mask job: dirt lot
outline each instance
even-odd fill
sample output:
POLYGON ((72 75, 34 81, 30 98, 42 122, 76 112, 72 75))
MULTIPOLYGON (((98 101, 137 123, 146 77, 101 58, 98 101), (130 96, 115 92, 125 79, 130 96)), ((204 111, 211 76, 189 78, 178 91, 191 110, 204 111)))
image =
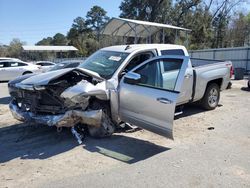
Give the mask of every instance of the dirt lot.
POLYGON ((104 139, 94 139, 87 137, 83 145, 78 145, 68 129, 64 129, 60 134, 53 128, 37 126, 33 127, 22 124, 12 118, 7 106, 9 99, 5 83, 0 83, 0 187, 119 187, 219 187, 250 187, 250 92, 246 88, 246 80, 241 81, 233 81, 233 89, 222 92, 220 106, 214 111, 204 111, 194 106, 185 107, 185 113, 175 119, 174 141, 159 136, 143 130, 132 133, 117 133, 110 138, 104 139))

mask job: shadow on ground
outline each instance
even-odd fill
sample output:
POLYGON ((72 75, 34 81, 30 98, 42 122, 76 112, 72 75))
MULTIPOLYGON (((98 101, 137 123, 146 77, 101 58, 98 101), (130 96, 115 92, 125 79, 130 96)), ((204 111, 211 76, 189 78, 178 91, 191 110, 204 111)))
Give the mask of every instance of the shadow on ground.
POLYGON ((139 161, 144 160, 162 152, 169 150, 171 148, 164 147, 147 141, 121 135, 113 135, 112 137, 103 139, 92 139, 92 138, 87 141, 84 147, 86 149, 91 152, 97 152, 104 155, 118 160, 130 164, 135 163, 139 161))
POLYGON ((2 97, 4 98, 0 98, 0 104, 9 104, 9 103, 11 99, 11 97, 2 97))
POLYGON ((248 87, 242 87, 241 90, 244 91, 250 91, 250 88, 248 87))
MULTIPOLYGON (((35 127, 30 126, 12 125, 11 127, 5 128, 0 128, 0 164, 17 158, 26 159, 39 159, 43 160, 68 151, 78 146, 78 145, 75 139, 72 135, 69 129, 63 129, 62 133, 57 133, 54 127, 41 126, 35 127)), ((84 140, 84 144, 83 148, 89 151, 93 152, 97 152, 104 155, 130 164, 142 160, 146 159, 159 153, 167 150, 170 148, 163 147, 152 143, 147 141, 142 140, 121 135, 114 135, 109 138, 101 139, 95 139, 88 137, 84 140)))
MULTIPOLYGON (((177 119, 185 117, 190 116, 201 113, 207 112, 209 110, 206 110, 199 106, 199 104, 193 103, 195 104, 191 104, 185 105, 185 106, 183 110, 183 113, 179 115, 175 116, 174 120, 175 119, 177 119)), ((222 104, 218 104, 217 108, 219 108, 223 106, 222 104)))

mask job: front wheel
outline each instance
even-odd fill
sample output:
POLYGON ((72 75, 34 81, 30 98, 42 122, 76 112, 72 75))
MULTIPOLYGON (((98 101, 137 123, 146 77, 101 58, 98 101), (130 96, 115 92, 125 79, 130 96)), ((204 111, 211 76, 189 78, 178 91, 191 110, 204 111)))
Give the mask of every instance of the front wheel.
POLYGON ((201 101, 201 105, 204 109, 208 110, 212 110, 216 108, 218 105, 220 97, 220 90, 219 86, 215 83, 211 83, 213 84, 210 84, 207 88, 203 97, 201 101))
POLYGON ((102 114, 101 123, 100 127, 88 126, 89 135, 93 137, 98 138, 108 137, 112 135, 114 133, 115 129, 115 125, 112 120, 111 118, 111 114, 108 105, 102 104, 99 102, 94 102, 90 105, 92 110, 97 110, 102 109, 103 113, 102 114))
POLYGON ((115 130, 115 126, 110 117, 104 110, 103 113, 101 121, 101 125, 100 127, 88 126, 88 128, 90 136, 97 138, 109 137, 110 136, 113 134, 115 130))

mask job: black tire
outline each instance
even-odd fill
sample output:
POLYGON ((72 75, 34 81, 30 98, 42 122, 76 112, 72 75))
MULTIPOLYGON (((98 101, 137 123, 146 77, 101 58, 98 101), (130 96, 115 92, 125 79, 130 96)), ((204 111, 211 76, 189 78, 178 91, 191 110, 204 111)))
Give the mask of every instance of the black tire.
POLYGON ((248 81, 248 88, 250 88, 250 81, 248 81))
POLYGON ((213 84, 209 84, 206 89, 205 93, 202 99, 201 100, 201 105, 204 109, 208 110, 212 110, 216 108, 218 105, 220 97, 220 90, 219 86, 215 83, 211 83, 213 84))
POLYGON ((27 71, 25 72, 21 75, 32 74, 32 72, 28 71, 27 71))
MULTIPOLYGON (((101 125, 100 127, 88 126, 89 135, 96 138, 100 138, 109 137, 114 133, 115 129, 115 125, 112 120, 110 116, 110 114, 107 109, 103 109, 103 112, 101 121, 101 125)), ((101 108, 98 103, 97 106, 95 103, 95 109, 101 109, 101 108)))

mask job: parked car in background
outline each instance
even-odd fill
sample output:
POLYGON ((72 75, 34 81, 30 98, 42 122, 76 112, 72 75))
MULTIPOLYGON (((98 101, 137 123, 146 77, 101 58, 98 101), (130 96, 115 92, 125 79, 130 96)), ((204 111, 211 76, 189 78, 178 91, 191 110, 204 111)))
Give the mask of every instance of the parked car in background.
POLYGON ((248 80, 248 88, 250 88, 250 75, 249 73, 248 80))
POLYGON ((11 60, 22 61, 20 59, 7 57, 0 57, 0 61, 5 60, 11 60))
POLYGON ((41 66, 42 72, 45 72, 52 68, 52 67, 56 65, 55 63, 48 61, 39 61, 34 64, 41 66))
POLYGON ((9 58, 10 59, 0 60, 0 81, 8 81, 14 79, 19 76, 27 74, 36 73, 41 73, 42 71, 40 66, 25 62, 21 61, 21 60, 9 58))
POLYGON ((68 61, 64 61, 57 64, 47 71, 52 71, 68 68, 74 68, 78 66, 82 63, 83 63, 83 60, 66 60, 68 61))

